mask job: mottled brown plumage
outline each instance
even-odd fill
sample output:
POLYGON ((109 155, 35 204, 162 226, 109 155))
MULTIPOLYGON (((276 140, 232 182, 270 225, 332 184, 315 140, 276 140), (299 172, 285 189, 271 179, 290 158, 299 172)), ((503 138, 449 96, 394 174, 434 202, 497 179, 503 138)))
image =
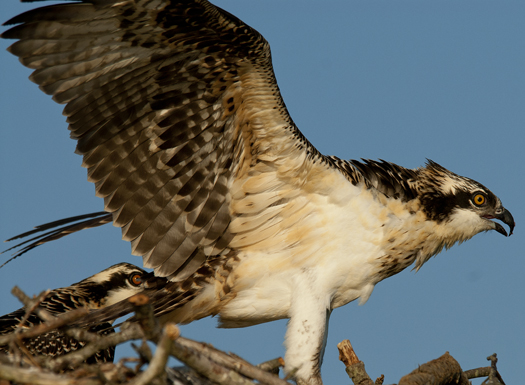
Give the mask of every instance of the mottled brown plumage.
MULTIPOLYGON (((128 263, 120 263, 70 286, 62 288, 51 290, 38 306, 52 315, 57 316, 72 310, 86 307, 91 310, 100 309, 120 301, 143 290, 143 284, 147 274, 144 270, 128 263)), ((25 348, 33 355, 49 356, 53 357, 65 354, 79 349, 86 345, 86 341, 79 341, 57 330, 54 330, 23 341, 25 348)), ((0 335, 4 335, 39 324, 44 323, 35 313, 31 313, 25 322, 21 323, 26 313, 26 309, 22 308, 0 317, 0 335)), ((86 360, 87 363, 104 362, 113 362, 115 347, 110 347, 95 354, 86 360)), ((103 334, 114 333, 110 322, 103 322, 91 327, 90 331, 103 334)), ((0 351, 7 354, 10 350, 9 346, 0 346, 0 351)))

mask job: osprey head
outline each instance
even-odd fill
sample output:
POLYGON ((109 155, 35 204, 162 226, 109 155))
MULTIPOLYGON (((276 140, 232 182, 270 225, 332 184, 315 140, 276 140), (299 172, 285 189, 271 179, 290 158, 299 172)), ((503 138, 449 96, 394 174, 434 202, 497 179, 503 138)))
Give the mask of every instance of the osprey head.
POLYGON ((94 309, 109 306, 138 293, 143 291, 146 278, 149 274, 137 266, 127 263, 119 263, 104 270, 71 286, 73 287, 77 286, 87 292, 88 307, 94 309))
MULTIPOLYGON (((500 223, 491 220, 498 219, 509 226, 511 235, 515 226, 514 220, 510 212, 504 208, 499 198, 483 185, 471 179, 456 175, 438 164, 429 160, 426 168, 420 170, 421 174, 418 183, 419 196, 424 210, 428 218, 439 223, 444 223, 456 236, 452 243, 468 239, 481 231, 495 230, 507 237, 507 232, 500 223)), ((447 242, 450 247, 452 244, 447 242)))

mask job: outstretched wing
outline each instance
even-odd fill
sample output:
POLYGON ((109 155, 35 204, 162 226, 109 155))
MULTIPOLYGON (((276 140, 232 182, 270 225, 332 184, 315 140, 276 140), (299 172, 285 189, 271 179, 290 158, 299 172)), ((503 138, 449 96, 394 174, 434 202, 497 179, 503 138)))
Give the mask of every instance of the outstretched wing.
MULTIPOLYGON (((112 213, 114 224, 122 228, 123 239, 131 241, 133 254, 144 256, 144 266, 154 268, 156 274, 180 280, 192 274, 209 257, 261 243, 292 226, 309 214, 303 210, 305 204, 294 201, 302 192, 328 194, 323 178, 344 178, 331 161, 317 152, 300 133, 289 116, 280 94, 272 69, 269 45, 260 34, 235 17, 205 1, 135 0, 86 0, 80 3, 55 5, 29 11, 10 20, 6 24, 20 24, 3 33, 2 37, 20 39, 8 49, 26 66, 35 70, 30 78, 57 102, 66 104, 64 111, 79 153, 99 196, 104 198, 105 210, 112 213)), ((289 239, 280 247, 287 247, 295 240, 289 239)))

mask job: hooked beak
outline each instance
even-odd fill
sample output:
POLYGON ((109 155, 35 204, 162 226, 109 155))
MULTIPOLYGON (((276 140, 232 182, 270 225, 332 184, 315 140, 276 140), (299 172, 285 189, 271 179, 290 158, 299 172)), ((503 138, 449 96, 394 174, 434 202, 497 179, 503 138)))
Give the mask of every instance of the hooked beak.
POLYGON ((500 220, 504 223, 508 225, 511 233, 507 235, 506 231, 501 224, 497 223, 498 222, 493 222, 495 226, 494 229, 501 234, 508 236, 512 235, 515 224, 513 217, 509 211, 502 207, 496 210, 495 215, 491 216, 487 216, 484 218, 490 219, 494 218, 500 220))

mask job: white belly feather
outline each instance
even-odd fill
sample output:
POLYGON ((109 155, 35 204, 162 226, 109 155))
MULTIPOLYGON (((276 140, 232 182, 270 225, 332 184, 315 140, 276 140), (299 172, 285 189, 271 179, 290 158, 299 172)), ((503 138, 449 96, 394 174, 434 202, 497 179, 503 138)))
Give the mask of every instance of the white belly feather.
MULTIPOLYGON (((296 280, 305 274, 317 276, 314 290, 321 296, 329 298, 331 310, 359 298, 364 303, 370 295, 376 283, 373 278, 384 237, 384 224, 392 220, 392 212, 373 197, 370 191, 354 186, 335 172, 326 195, 312 194, 293 198, 293 204, 301 209, 293 214, 299 219, 294 222, 286 223, 286 218, 274 218, 273 233, 270 238, 242 248, 239 265, 232 271, 230 284, 235 297, 220 310, 221 327, 241 327, 288 317, 296 280)), ((286 208, 280 211, 286 213, 286 208)))

